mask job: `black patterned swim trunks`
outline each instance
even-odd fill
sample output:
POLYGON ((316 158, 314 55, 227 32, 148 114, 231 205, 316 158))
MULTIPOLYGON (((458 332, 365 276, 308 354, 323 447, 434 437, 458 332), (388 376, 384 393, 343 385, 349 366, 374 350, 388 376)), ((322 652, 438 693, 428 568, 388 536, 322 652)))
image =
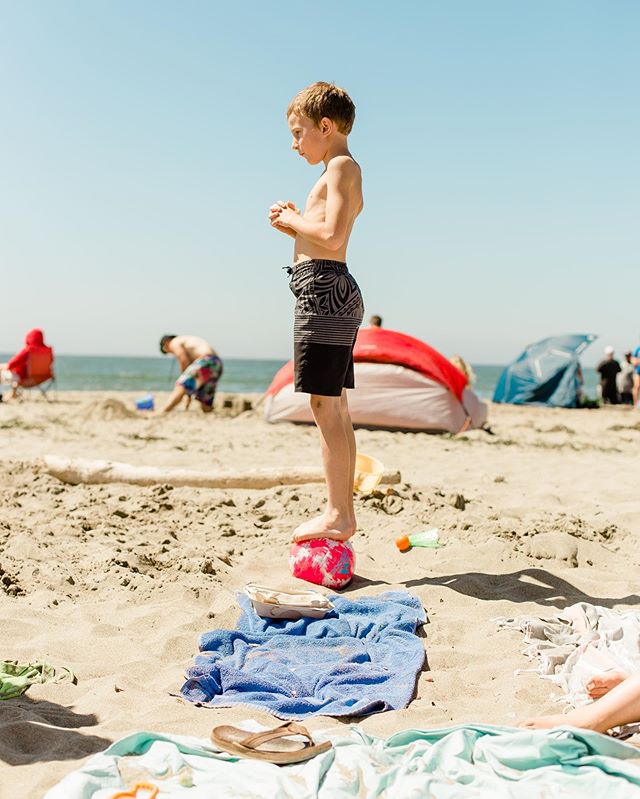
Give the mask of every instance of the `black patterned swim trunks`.
POLYGON ((290 288, 296 298, 294 328, 294 353, 295 391, 325 396, 340 396, 344 388, 354 388, 353 351, 358 329, 363 319, 364 311, 362 296, 358 285, 343 262, 330 260, 314 259, 295 264, 290 270, 291 275, 290 288))

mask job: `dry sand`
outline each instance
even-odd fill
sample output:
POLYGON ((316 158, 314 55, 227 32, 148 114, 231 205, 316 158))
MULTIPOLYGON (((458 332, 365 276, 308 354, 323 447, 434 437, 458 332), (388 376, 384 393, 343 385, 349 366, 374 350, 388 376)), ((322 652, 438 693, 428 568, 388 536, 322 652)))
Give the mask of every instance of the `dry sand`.
MULTIPOLYGON (((131 395, 62 393, 54 404, 35 399, 0 405, 0 659, 45 660, 74 669, 78 685, 33 685, 23 697, 0 703, 0 796, 38 797, 81 761, 117 738, 138 729, 206 736, 213 725, 250 717, 270 725, 274 718, 249 708, 201 709, 175 698, 202 631, 234 625, 238 612, 234 593, 251 579, 286 588, 296 582, 288 575, 287 556, 292 527, 323 506, 324 487, 311 485, 257 491, 125 486, 67 486, 47 475, 38 460, 47 453, 197 469, 271 467, 318 463, 316 432, 310 427, 267 424, 237 398, 214 417, 205 417, 196 409, 148 422, 134 412, 131 395)), ((640 414, 618 407, 585 412, 492 406, 493 435, 477 431, 460 437, 357 431, 359 449, 402 471, 403 481, 394 494, 358 498, 357 575, 349 589, 352 596, 376 594, 392 588, 408 589, 422 600, 430 620, 422 631, 429 665, 420 678, 416 698, 406 710, 373 716, 360 722, 366 731, 383 736, 406 727, 433 727, 473 721, 509 725, 530 714, 553 711, 553 686, 531 673, 514 676, 514 669, 527 667, 519 634, 497 630, 492 618, 530 612, 548 616, 568 604, 582 600, 611 607, 637 606, 640 522, 640 414), (399 554, 392 542, 397 535, 438 525, 447 547, 399 554)), ((311 730, 341 723, 323 717, 308 721, 311 730)))

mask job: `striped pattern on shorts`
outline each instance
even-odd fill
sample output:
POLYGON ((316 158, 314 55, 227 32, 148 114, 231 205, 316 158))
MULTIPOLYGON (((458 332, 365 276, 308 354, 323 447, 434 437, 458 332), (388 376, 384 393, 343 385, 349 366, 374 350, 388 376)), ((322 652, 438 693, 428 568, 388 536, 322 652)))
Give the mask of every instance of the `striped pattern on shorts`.
POLYGON ((315 259, 298 263, 291 270, 290 287, 296 299, 294 321, 294 338, 295 386, 297 391, 330 396, 340 396, 342 388, 353 388, 353 349, 358 329, 363 319, 364 311, 362 296, 357 283, 343 262, 322 259, 315 259))

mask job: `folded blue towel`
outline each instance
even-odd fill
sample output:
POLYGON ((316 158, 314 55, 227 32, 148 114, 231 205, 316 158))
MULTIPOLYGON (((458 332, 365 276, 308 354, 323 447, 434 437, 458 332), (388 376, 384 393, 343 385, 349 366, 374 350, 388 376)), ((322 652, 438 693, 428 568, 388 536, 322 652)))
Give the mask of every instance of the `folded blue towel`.
POLYGON ((354 600, 341 596, 331 597, 335 608, 322 619, 275 620, 258 617, 245 594, 237 595, 243 611, 236 630, 215 630, 201 635, 200 652, 189 671, 181 694, 188 700, 208 706, 254 705, 284 719, 301 719, 314 715, 359 716, 406 707, 413 696, 417 674, 423 666, 425 655, 422 641, 414 634, 418 625, 427 621, 420 600, 406 592, 388 592, 377 597, 367 597, 354 600))

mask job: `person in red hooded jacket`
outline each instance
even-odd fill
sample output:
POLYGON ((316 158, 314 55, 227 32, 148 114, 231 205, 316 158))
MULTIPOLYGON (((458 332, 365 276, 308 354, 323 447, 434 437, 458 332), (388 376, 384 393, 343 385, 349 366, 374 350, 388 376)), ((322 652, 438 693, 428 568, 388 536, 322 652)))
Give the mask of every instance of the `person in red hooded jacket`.
POLYGON ((17 390, 30 376, 30 364, 37 364, 37 371, 39 376, 46 376, 47 372, 43 372, 48 363, 48 374, 51 375, 51 367, 53 363, 53 350, 45 344, 43 332, 39 329, 32 329, 26 335, 24 348, 5 364, 0 364, 0 375, 3 382, 11 384, 13 389, 12 397, 16 396, 17 390))

